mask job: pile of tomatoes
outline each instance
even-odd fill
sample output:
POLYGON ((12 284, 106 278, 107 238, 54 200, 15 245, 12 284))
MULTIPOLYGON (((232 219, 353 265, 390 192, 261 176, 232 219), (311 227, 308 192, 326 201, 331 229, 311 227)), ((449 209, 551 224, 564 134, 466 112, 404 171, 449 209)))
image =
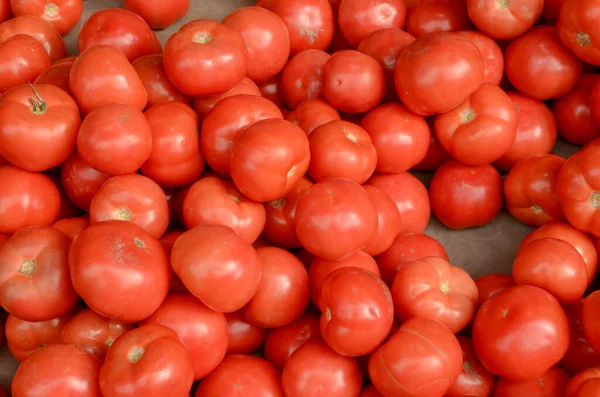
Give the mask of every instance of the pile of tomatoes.
POLYGON ((80 21, 84 4, 81 0, 0 0, 0 304, 6 311, 4 330, 8 348, 20 365, 11 384, 13 397, 262 397, 460 397, 600 397, 600 295, 595 282, 600 246, 600 49, 600 0, 261 0, 255 5, 236 9, 221 20, 198 19, 184 24, 162 44, 153 29, 167 28, 188 14, 190 0, 124 0, 124 8, 103 9, 88 17, 78 34, 79 55, 68 57, 63 37, 80 21), (511 275, 493 274, 474 280, 466 271, 452 264, 442 244, 424 233, 432 214, 452 232, 491 223, 504 205, 517 220, 536 228, 521 242, 511 275), (567 159, 551 153, 559 137, 580 147, 567 159), (410 170, 432 172, 428 189, 410 170))

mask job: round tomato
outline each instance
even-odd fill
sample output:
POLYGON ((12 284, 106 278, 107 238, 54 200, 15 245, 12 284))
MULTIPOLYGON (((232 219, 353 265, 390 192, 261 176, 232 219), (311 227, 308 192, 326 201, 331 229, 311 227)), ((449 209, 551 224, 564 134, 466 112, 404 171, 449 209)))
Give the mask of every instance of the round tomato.
POLYGON ((567 384, 565 395, 565 397, 594 397, 600 390, 600 367, 594 367, 583 371, 575 375, 567 384))
POLYGON ((495 382, 495 378, 481 363, 475 353, 471 339, 462 335, 457 335, 463 354, 463 363, 462 370, 452 386, 443 397, 462 397, 466 396, 477 397, 487 397, 491 395, 495 382))
MULTIPOLYGON (((422 161, 411 169, 413 170, 432 171, 436 171, 441 165, 447 161, 451 160, 452 158, 443 147, 436 138, 435 133, 431 134, 431 137, 429 147, 427 153, 422 161)), ((431 131, 433 128, 434 121, 433 118, 429 118, 425 120, 427 121, 431 131)))
POLYGON ((406 19, 406 6, 403 0, 366 0, 345 0, 340 3, 338 13, 338 24, 344 36, 350 45, 357 47, 363 39, 371 33, 380 29, 387 28, 394 28, 403 29, 406 19))
POLYGON ((570 378, 564 370, 556 366, 554 366, 541 376, 534 380, 519 382, 515 382, 501 378, 499 379, 494 388, 494 397, 519 397, 523 396, 556 397, 564 397, 567 383, 570 378))
POLYGON ((168 27, 187 14, 190 7, 190 0, 170 0, 166 2, 161 0, 124 0, 123 4, 124 8, 141 16, 152 29, 163 29, 168 27))
POLYGON ((590 344, 585 335, 583 327, 583 313, 584 301, 583 299, 563 308, 568 318, 570 326, 570 342, 569 347, 565 355, 560 362, 560 366, 566 370, 569 374, 573 376, 589 368, 600 366, 600 356, 590 344))
POLYGON ((597 44, 600 40, 600 31, 594 21, 598 12, 600 12, 600 1, 596 0, 587 0, 581 1, 565 0, 560 9, 559 17, 557 23, 557 30, 560 40, 580 59, 585 62, 595 65, 600 65, 600 46, 597 44))
POLYGON ((103 183, 109 179, 110 175, 96 170, 87 163, 78 152, 73 152, 69 158, 61 165, 61 184, 68 198, 75 205, 81 209, 88 210, 95 193, 99 190, 103 183))
POLYGON ((542 14, 544 4, 544 0, 466 0, 468 15, 478 30, 496 39, 511 39, 524 33, 534 25, 542 14))
POLYGON ((582 317, 583 330, 586 337, 593 349, 600 352, 600 322, 597 316, 597 311, 600 306, 600 292, 596 291, 586 297, 583 308, 582 317))
POLYGON ((506 289, 515 285, 514 278, 513 280, 512 276, 501 274, 489 274, 479 278, 475 280, 479 293, 479 306, 496 294, 506 289))
POLYGON ((414 7, 410 9, 407 15, 406 26, 406 31, 413 36, 417 38, 430 33, 439 32, 449 32, 466 30, 470 30, 472 25, 467 12, 466 2, 463 0, 424 0, 417 3, 414 7))
POLYGON ((318 99, 307 99, 299 104, 294 110, 290 112, 286 119, 296 124, 303 129, 306 134, 309 135, 317 128, 331 121, 335 121, 340 120, 340 114, 335 108, 325 101, 318 99))
POLYGON ((260 91, 262 96, 270 101, 283 111, 287 107, 283 93, 281 74, 279 74, 274 77, 266 82, 258 85, 260 91))
POLYGON ((51 64, 50 58, 40 43, 35 39, 29 36, 22 34, 18 34, 0 42, 0 72, 3 77, 0 83, 0 95, 15 87, 33 81, 44 71, 50 68, 51 64))
POLYGON ((483 83, 488 83, 496 85, 499 85, 503 77, 504 71, 504 57, 501 49, 494 39, 480 32, 473 30, 465 30, 457 32, 457 33, 465 38, 469 39, 480 51, 483 57, 484 65, 484 74, 483 83))
POLYGON ((12 18, 13 17, 11 8, 10 4, 10 0, 1 0, 0 3, 0 24, 12 18))
POLYGON ((324 66, 331 56, 324 51, 315 49, 310 49, 298 53, 289 60, 283 69, 281 76, 281 88, 285 101, 290 108, 294 109, 301 103, 307 100, 316 99, 326 99, 323 90, 323 82, 322 78, 324 66))
POLYGON ((82 16, 83 8, 83 0, 77 0, 10 0, 11 9, 15 16, 28 15, 38 16, 47 21, 53 24, 61 35, 65 35, 72 30, 82 16))
POLYGON ((85 216, 64 218, 59 220, 50 226, 60 231, 64 234, 71 240, 82 230, 90 224, 89 220, 89 216, 85 216))
POLYGON ((223 93, 214 95, 197 98, 195 98, 193 103, 194 109, 199 119, 203 120, 209 112, 217 103, 226 98, 238 95, 245 95, 262 96, 259 88, 252 80, 245 76, 239 83, 228 91, 223 93))
POLYGON ((49 22, 37 16, 22 15, 9 20, 2 24, 0 28, 0 44, 9 38, 16 35, 24 34, 32 37, 42 44, 49 56, 52 62, 65 58, 67 55, 66 45, 57 29, 49 22))
POLYGON ((375 256, 382 253, 389 249, 396 237, 400 232, 402 219, 394 201, 385 193, 376 187, 369 185, 365 185, 364 188, 367 192, 378 214, 378 226, 376 234, 371 243, 364 249, 367 254, 375 256))
POLYGON ((53 85, 70 94, 69 83, 69 77, 75 57, 68 57, 66 60, 52 64, 52 66, 41 73, 34 82, 37 85, 53 85))
POLYGON ((158 54, 149 55, 143 56, 135 60, 132 64, 147 92, 148 96, 147 107, 151 107, 160 103, 176 101, 191 105, 193 99, 179 91, 167 77, 164 70, 162 60, 162 55, 158 54))
POLYGON ((249 323, 242 315, 239 311, 238 312, 226 313, 225 316, 227 323, 227 331, 228 337, 227 350, 227 354, 251 354, 257 352, 263 346, 267 333, 266 329, 249 323))

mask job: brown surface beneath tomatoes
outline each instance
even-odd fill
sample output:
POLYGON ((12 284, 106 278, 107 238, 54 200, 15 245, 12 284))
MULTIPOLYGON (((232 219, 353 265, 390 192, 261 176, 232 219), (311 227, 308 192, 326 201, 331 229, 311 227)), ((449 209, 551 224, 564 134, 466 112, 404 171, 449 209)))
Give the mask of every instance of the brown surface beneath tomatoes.
MULTIPOLYGON (((493 222, 483 227, 459 231, 449 231, 433 217, 425 233, 435 238, 445 247, 452 263, 465 269, 475 278, 491 273, 501 273, 510 274, 513 261, 520 243, 526 234, 533 230, 510 216, 506 211, 502 211, 493 222)), ((255 0, 192 0, 191 8, 186 17, 167 29, 157 32, 158 36, 163 44, 170 35, 186 22, 201 18, 220 20, 234 9, 255 4, 255 0)), ((70 55, 77 55, 77 35, 83 22, 93 13, 101 9, 116 7, 122 7, 122 1, 116 0, 84 0, 84 10, 82 19, 69 35, 65 36, 67 47, 70 55)), ((7 348, 3 347, 0 352, 0 382, 9 390, 12 377, 17 368, 17 364, 10 354, 7 348)), ((559 141, 555 148, 554 153, 563 156, 568 156, 576 151, 576 147, 559 141)), ((418 173, 417 176, 423 181, 427 183, 432 176, 424 173, 418 173)))

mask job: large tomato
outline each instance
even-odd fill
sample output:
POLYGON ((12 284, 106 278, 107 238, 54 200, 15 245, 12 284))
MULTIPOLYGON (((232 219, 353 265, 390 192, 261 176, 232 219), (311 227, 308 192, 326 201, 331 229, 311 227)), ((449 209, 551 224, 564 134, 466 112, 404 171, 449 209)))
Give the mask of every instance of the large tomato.
POLYGON ((109 179, 110 175, 96 170, 87 163, 78 152, 73 152, 69 158, 61 165, 61 184, 69 200, 79 208, 84 210, 88 210, 95 193, 99 190, 103 183, 109 179))
POLYGON ((569 377, 565 371, 558 366, 554 366, 541 376, 534 380, 520 382, 516 382, 500 378, 494 388, 494 397, 515 397, 528 396, 551 397, 564 397, 568 380, 569 382, 569 377))
POLYGON ((322 74, 325 63, 332 57, 324 51, 315 49, 310 49, 298 53, 288 61, 283 70, 281 76, 281 85, 282 93, 288 106, 294 110, 301 102, 311 99, 324 99, 322 74))
POLYGON ((227 331, 228 337, 227 350, 227 354, 251 354, 257 352, 264 344, 267 333, 267 329, 250 324, 242 315, 239 311, 238 312, 226 313, 225 316, 227 323, 227 331))
POLYGON ((600 366, 600 356, 590 344, 584 333, 583 324, 583 309, 585 300, 583 299, 568 306, 564 307, 565 312, 568 318, 570 326, 570 342, 569 347, 565 355, 560 362, 560 366, 566 370, 572 376, 589 368, 600 366))
POLYGON ((375 31, 385 28, 394 28, 403 29, 406 19, 406 6, 404 0, 342 0, 339 5, 337 22, 344 36, 350 45, 357 47, 366 36, 375 31))
POLYGON ((37 16, 22 15, 14 18, 7 21, 0 26, 0 43, 5 41, 10 37, 21 34, 27 35, 32 37, 42 44, 49 56, 52 62, 57 61, 66 57, 67 53, 66 45, 57 29, 49 22, 37 16))
POLYGON ((15 16, 28 15, 38 16, 43 19, 53 24, 61 35, 65 35, 70 32, 82 16, 83 8, 83 0, 10 0, 11 9, 15 16))
MULTIPOLYGON (((435 134, 431 134, 430 144, 426 155, 422 162, 413 167, 413 170, 431 171, 435 171, 444 163, 452 158, 442 146, 436 138, 435 134)), ((430 118, 426 120, 430 126, 430 130, 433 129, 434 119, 430 118)))
POLYGON ((560 9, 559 17, 557 23, 557 31, 560 39, 580 60, 595 65, 600 65, 600 47, 598 43, 600 40, 600 30, 595 22, 596 16, 600 10, 600 1, 596 0, 565 0, 560 9))
POLYGON ((279 74, 274 77, 266 82, 258 85, 260 91, 262 96, 270 101, 274 104, 279 108, 283 110, 287 107, 283 93, 282 83, 281 78, 282 74, 279 74))
POLYGON ((54 62, 51 67, 42 72, 34 82, 37 85, 53 85, 70 94, 69 83, 69 77, 75 57, 69 57, 62 60, 54 62))
POLYGON ((327 102, 319 99, 308 99, 298 104, 299 105, 286 116, 286 120, 293 122, 303 129, 307 135, 310 135, 314 130, 322 125, 332 121, 341 120, 340 115, 338 111, 327 102))
POLYGON ((228 91, 219 94, 197 98, 194 99, 193 106, 196 113, 199 119, 203 120, 212 108, 223 99, 233 96, 240 95, 246 95, 263 96, 258 86, 252 80, 245 76, 239 83, 228 91))
POLYGON ((10 89, 35 80, 44 71, 51 67, 51 63, 50 58, 45 51, 43 47, 38 41, 31 37, 21 34, 10 37, 0 43, 0 70, 3 77, 0 83, 0 94, 4 93, 10 89))
POLYGON ((463 354, 463 363, 462 370, 452 386, 443 397, 463 397, 467 396, 474 397, 486 397, 490 396, 494 386, 495 378, 481 363, 475 353, 471 339, 462 335, 457 335, 463 354))
POLYGON ((544 2, 543 0, 466 0, 468 12, 468 14, 474 24, 479 30, 496 39, 500 39, 505 40, 514 38, 524 33, 536 23, 542 13, 544 2))
POLYGON ((597 395, 600 390, 600 367, 594 367, 583 371, 574 376, 567 384, 565 395, 565 397, 593 397, 597 395))
POLYGON ((483 57, 484 65, 484 74, 483 83, 491 83, 489 84, 499 85, 503 77, 504 71, 504 56, 500 47, 495 40, 484 34, 478 31, 472 30, 465 30, 457 32, 458 34, 472 41, 472 42, 480 51, 483 57))
POLYGON ((378 227, 373 241, 363 250, 370 255, 378 255, 386 251, 393 244, 394 240, 401 230, 401 216, 393 200, 386 194, 375 186, 369 185, 363 185, 364 188, 367 192, 378 214, 378 227))
POLYGON ((1 0, 0 3, 0 24, 8 20, 13 17, 11 8, 10 4, 10 0, 1 0))
POLYGON ((132 63, 144 86, 148 94, 148 99, 147 106, 151 107, 159 103, 176 101, 191 105, 192 99, 179 91, 168 78, 165 73, 162 63, 162 55, 158 54, 150 54, 152 55, 143 56, 137 59, 132 63))
POLYGON ((441 32, 467 31, 471 29, 472 25, 468 15, 466 2, 463 0, 424 0, 418 2, 415 6, 408 11, 406 22, 406 31, 413 36, 417 38, 430 33, 441 32))
POLYGON ((190 7, 190 0, 170 0, 167 2, 160 0, 124 0, 123 3, 124 8, 141 16, 152 29, 164 29, 171 25, 178 20, 186 15, 190 7))
POLYGON ((76 217, 62 218, 50 226, 60 231, 64 234, 71 240, 82 230, 90 224, 89 220, 89 216, 85 215, 84 216, 76 217))

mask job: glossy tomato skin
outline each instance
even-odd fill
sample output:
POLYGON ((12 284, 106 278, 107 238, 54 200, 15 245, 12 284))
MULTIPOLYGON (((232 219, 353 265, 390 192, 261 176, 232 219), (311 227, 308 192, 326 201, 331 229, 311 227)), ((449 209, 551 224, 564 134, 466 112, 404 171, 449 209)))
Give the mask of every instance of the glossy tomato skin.
POLYGON ((482 54, 471 40, 455 33, 434 33, 420 38, 406 47, 400 54, 397 61, 395 71, 395 85, 398 95, 406 107, 415 113, 425 116, 446 112, 459 105, 478 89, 483 82, 485 67, 482 54))
POLYGON ((35 15, 53 24, 61 35, 65 35, 72 30, 82 16, 83 6, 83 0, 36 0, 32 1, 28 0, 10 0, 12 12, 15 16, 28 15, 35 15))
POLYGON ((501 209, 503 197, 502 190, 502 181, 499 172, 489 164, 476 166, 465 165, 455 161, 449 161, 442 165, 436 172, 430 184, 429 190, 432 211, 443 224, 452 229, 461 229, 485 225, 493 220, 501 209))
POLYGON ((569 376, 564 370, 557 366, 553 366, 545 374, 534 380, 522 382, 514 382, 501 378, 497 382, 494 389, 494 397, 514 397, 526 395, 534 395, 542 397, 564 397, 569 376))
POLYGON ((324 51, 315 49, 308 49, 297 54, 290 59, 282 70, 281 79, 281 85, 282 93, 287 104, 291 109, 295 109, 299 104, 307 100, 316 99, 324 99, 322 76, 324 64, 332 57, 324 51))
POLYGON ((583 326, 583 309, 585 300, 583 299, 570 305, 563 307, 568 318, 570 326, 570 342, 569 347, 565 355, 560 362, 560 366, 568 373, 572 376, 591 368, 600 366, 600 356, 590 344, 584 333, 583 326))
POLYGON ((61 166, 61 184, 69 200, 79 208, 84 210, 88 210, 95 193, 99 190, 103 183, 109 179, 110 175, 96 170, 89 165, 81 156, 76 150, 61 166))
POLYGON ((372 355, 369 361, 369 374, 374 385, 384 396, 421 397, 442 397, 449 389, 461 372, 463 357, 460 344, 450 330, 440 323, 431 320, 415 317, 403 323, 397 332, 372 355))
POLYGON ((466 396, 475 397, 487 397, 491 395, 496 379, 481 363, 475 353, 471 339, 462 335, 457 335, 463 354, 463 363, 462 370, 452 386, 444 396, 447 397, 462 397, 466 396))
POLYGON ((556 25, 560 40, 580 59, 585 62, 595 65, 600 65, 600 48, 597 44, 600 37, 600 32, 596 24, 592 22, 597 14, 600 10, 600 2, 594 0, 580 1, 576 1, 566 0, 560 8, 559 18, 556 25))
POLYGON ((376 187, 369 185, 362 186, 367 192, 378 214, 378 227, 373 241, 363 250, 370 255, 376 256, 386 251, 393 244, 394 240, 401 230, 401 217, 394 201, 385 193, 376 187))
POLYGON ((36 385, 36 392, 38 396, 50 396, 67 395, 75 397, 103 397, 98 383, 100 364, 97 358, 88 353, 79 346, 62 344, 54 344, 39 350, 30 357, 18 368, 11 385, 11 392, 14 397, 31 397, 31 385, 36 385), (47 379, 52 379, 51 383, 47 379))
POLYGON ((161 304, 168 292, 172 273, 167 256, 160 242, 142 228, 130 222, 125 221, 109 220, 90 226, 78 234, 73 241, 69 251, 69 266, 74 287, 90 308, 102 315, 126 323, 132 323, 140 321, 152 314, 161 304), (99 283, 100 278, 105 281, 99 283), (140 267, 141 262, 144 266, 140 267))
POLYGON ((505 71, 508 78, 514 87, 522 93, 533 99, 544 100, 561 97, 569 92, 576 84, 582 73, 582 63, 560 42, 555 28, 551 26, 536 26, 511 42, 505 52, 505 71), (544 80, 536 79, 537 76, 545 76, 544 80))
POLYGON ((584 334, 594 350, 600 351, 600 339, 598 336, 598 331, 600 328, 600 324, 595 313, 600 305, 600 293, 596 291, 585 297, 582 315, 582 321, 584 334))
MULTIPOLYGON (((424 158, 420 163, 413 167, 413 170, 430 171, 436 171, 441 165, 447 161, 451 160, 452 158, 443 147, 438 140, 435 134, 436 133, 432 133, 428 150, 424 158)), ((431 130, 433 130, 434 119, 430 117, 431 118, 426 118, 431 130)))
POLYGON ((594 367, 583 371, 572 377, 567 384, 565 397, 593 397, 600 389, 600 367, 594 367))
POLYGON ((299 104, 296 108, 287 115, 286 120, 290 121, 296 124, 305 131, 308 136, 317 128, 331 121, 340 120, 340 115, 337 109, 336 109, 327 102, 319 99, 307 99, 299 104))
POLYGON ((406 31, 410 34, 417 38, 430 33, 441 32, 467 31, 471 29, 472 25, 467 12, 467 6, 465 1, 441 0, 425 0, 417 3, 414 7, 410 9, 407 15, 406 26, 406 31))
POLYGON ((152 54, 137 58, 132 64, 140 78, 147 92, 148 96, 147 106, 148 108, 160 103, 175 101, 181 102, 191 106, 192 98, 180 92, 166 76, 162 63, 162 55, 158 54, 152 54))
POLYGON ((474 348, 483 365, 494 374, 515 381, 526 381, 538 378, 561 360, 567 350, 569 342, 569 326, 567 317, 557 300, 548 292, 533 286, 521 285, 506 289, 493 296, 482 305, 475 319, 472 332, 474 348), (536 334, 538 343, 534 346, 530 345, 529 332, 536 334), (525 328, 528 333, 524 333, 525 328))
POLYGON ((251 354, 260 350, 264 343, 268 331, 264 328, 255 326, 244 319, 241 313, 239 312, 228 313, 224 314, 227 322, 227 331, 228 337, 227 350, 227 354, 251 354))
POLYGON ((406 19, 406 6, 403 0, 382 1, 380 0, 345 0, 340 3, 338 13, 338 24, 344 36, 350 45, 357 47, 363 39, 371 33, 380 29, 387 28, 394 28, 403 29, 406 19))
POLYGON ((34 80, 44 71, 51 67, 50 58, 40 43, 35 38, 22 34, 18 34, 0 42, 0 72, 4 78, 0 84, 0 93, 4 93, 10 89, 34 80))
POLYGON ((193 365, 190 353, 174 331, 162 325, 156 324, 148 324, 129 331, 118 338, 108 351, 105 361, 100 369, 99 378, 100 388, 104 396, 112 396, 117 397, 130 395, 134 393, 138 395, 170 395, 180 397, 188 396, 193 380, 193 365))
POLYGON ((480 306, 491 297, 504 290, 515 285, 514 279, 511 276, 503 274, 496 274, 492 273, 481 277, 475 280, 479 293, 479 306, 480 306))
POLYGON ((504 71, 504 56, 500 47, 495 40, 481 32, 473 30, 463 30, 456 33, 461 36, 470 40, 480 51, 483 57, 484 65, 484 74, 483 83, 488 83, 496 85, 499 85, 502 79, 504 71))
POLYGON ((479 30, 496 39, 500 39, 505 40, 514 38, 524 33, 536 23, 542 13, 544 2, 543 0, 513 0, 505 2, 499 2, 491 0, 467 0, 468 15, 474 24, 479 30))
POLYGON ((3 0, 1 1, 0 2, 0 23, 2 23, 8 20, 13 17, 11 8, 10 4, 10 0, 3 0))
POLYGON ((2 24, 0 31, 0 43, 5 41, 10 37, 21 34, 24 34, 32 37, 42 44, 49 56, 52 62, 65 58, 67 54, 65 43, 56 28, 49 22, 37 16, 22 15, 9 20, 2 24))
POLYGON ((212 108, 223 99, 237 95, 245 95, 262 96, 261 92, 257 85, 252 80, 245 76, 239 83, 228 91, 220 94, 197 98, 194 99, 193 107, 199 119, 203 120, 212 108))
POLYGON ((141 16, 152 29, 163 29, 168 27, 187 14, 190 6, 190 0, 171 0, 167 3, 159 0, 124 0, 123 4, 124 8, 141 16))
POLYGON ((104 105, 119 103, 127 104, 141 111, 145 108, 148 101, 148 94, 141 79, 127 59, 118 49, 108 45, 96 45, 82 52, 73 63, 69 79, 69 87, 72 95, 79 105, 81 112, 85 115, 104 105), (102 93, 102 95, 90 95, 90 93, 102 93))
POLYGON ((71 240, 75 237, 75 235, 88 226, 89 226, 89 216, 82 216, 78 217, 74 217, 64 218, 59 220, 50 226, 60 231, 64 234, 71 240))
POLYGON ((52 66, 41 73, 37 78, 34 83, 37 85, 53 85, 57 87, 70 94, 69 83, 69 77, 70 73, 75 57, 70 57, 69 59, 63 62, 58 61, 52 64, 52 66))

